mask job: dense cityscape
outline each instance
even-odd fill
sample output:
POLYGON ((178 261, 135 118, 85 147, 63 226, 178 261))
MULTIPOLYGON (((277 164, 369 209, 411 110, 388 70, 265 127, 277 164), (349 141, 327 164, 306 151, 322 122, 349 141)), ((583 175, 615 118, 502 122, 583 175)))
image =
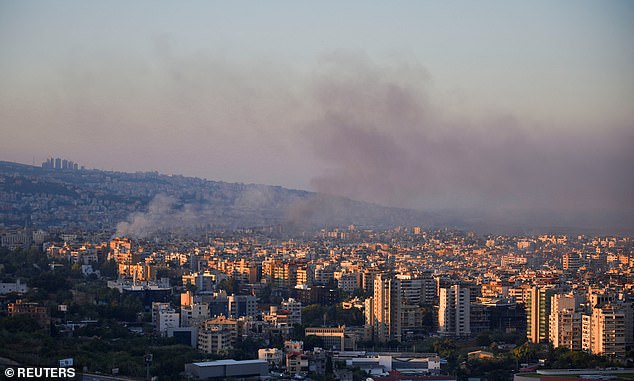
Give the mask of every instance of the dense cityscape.
MULTIPOLYGON (((557 234, 523 235, 484 235, 469 231, 412 226, 372 229, 353 225, 287 233, 283 225, 254 228, 211 230, 197 236, 164 231, 143 238, 116 236, 116 225, 100 225, 101 229, 58 225, 45 229, 32 212, 31 226, 5 224, 2 231, 2 334, 4 345, 1 356, 12 363, 45 366, 68 360, 83 373, 134 377, 155 376, 159 379, 247 377, 356 380, 371 377, 375 380, 417 379, 460 380, 468 378, 503 379, 544 369, 594 367, 619 369, 633 365, 634 333, 634 243, 630 237, 557 234)), ((29 189, 5 188, 2 193, 4 206, 33 210, 43 197, 63 205, 64 195, 29 189)), ((4 173, 5 185, 25 175, 4 173)), ((37 184, 37 175, 26 179, 37 184)))
POLYGON ((295 1, 121 0, 1 0, 0 11, 0 380, 172 381, 634 381, 634 1, 612 0, 295 1))

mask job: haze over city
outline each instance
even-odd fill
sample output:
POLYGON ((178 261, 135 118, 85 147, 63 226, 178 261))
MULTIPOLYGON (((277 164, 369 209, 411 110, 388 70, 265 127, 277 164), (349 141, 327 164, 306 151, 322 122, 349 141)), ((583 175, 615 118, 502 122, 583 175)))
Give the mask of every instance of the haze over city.
POLYGON ((0 160, 39 164, 48 157, 62 155, 88 167, 120 171, 153 171, 233 182, 271 184, 332 194, 389 206, 458 213, 490 223, 634 229, 634 44, 634 4, 627 2, 562 1, 558 2, 348 2, 342 3, 162 2, 4 1, 0 7, 0 160))

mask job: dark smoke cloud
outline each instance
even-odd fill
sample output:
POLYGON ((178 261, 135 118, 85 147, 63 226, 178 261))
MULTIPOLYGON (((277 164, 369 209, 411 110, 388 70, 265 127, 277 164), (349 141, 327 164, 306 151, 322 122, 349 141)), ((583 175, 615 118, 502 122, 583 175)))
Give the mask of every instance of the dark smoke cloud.
POLYGON ((317 191, 395 206, 415 207, 426 210, 447 210, 478 217, 481 223, 502 224, 510 222, 535 226, 634 227, 634 149, 634 129, 611 126, 555 126, 551 129, 519 122, 512 117, 492 116, 483 122, 461 122, 452 120, 450 110, 441 111, 420 91, 429 85, 413 77, 411 72, 377 68, 369 64, 357 65, 353 71, 336 63, 318 75, 314 84, 313 99, 321 113, 308 126, 305 132, 315 154, 327 164, 328 169, 312 179, 311 184, 317 191))
MULTIPOLYGON (((151 170, 229 181, 257 182, 303 188, 309 185, 316 191, 392 206, 421 209, 469 219, 477 223, 552 226, 628 227, 634 231, 634 135, 634 125, 546 125, 507 113, 474 116, 452 106, 461 102, 439 92, 443 85, 418 64, 409 62, 391 66, 381 65, 362 55, 335 53, 318 63, 312 75, 268 60, 236 60, 207 51, 196 54, 182 54, 166 35, 154 40, 154 54, 149 57, 78 53, 49 78, 34 78, 38 85, 33 91, 0 91, 0 123, 13 127, 0 146, 6 158, 39 152, 44 155, 66 152, 87 167, 132 171, 151 170)), ((121 233, 131 231, 138 235, 167 228, 176 220, 180 226, 224 222, 213 208, 158 198, 147 213, 136 214, 120 225, 121 233)), ((303 220, 307 216, 328 220, 326 210, 346 214, 319 198, 306 204, 302 199, 288 211, 263 190, 253 190, 232 202, 236 209, 253 210, 255 205, 280 207, 290 221, 303 220)))

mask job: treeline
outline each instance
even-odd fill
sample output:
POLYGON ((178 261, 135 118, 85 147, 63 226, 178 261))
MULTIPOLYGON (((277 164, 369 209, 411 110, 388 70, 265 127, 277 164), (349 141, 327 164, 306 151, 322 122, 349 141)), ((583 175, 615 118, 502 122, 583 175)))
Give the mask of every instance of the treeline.
POLYGON ((159 380, 179 380, 185 363, 201 360, 201 356, 194 348, 176 343, 175 339, 132 334, 126 327, 112 319, 102 319, 96 324, 77 329, 72 336, 52 336, 29 316, 22 315, 14 317, 0 317, 0 340, 3 344, 0 348, 0 357, 6 357, 25 365, 48 367, 56 367, 60 359, 74 358, 76 370, 83 371, 84 366, 88 372, 98 372, 111 375, 113 369, 118 369, 119 374, 136 377, 145 377, 144 355, 152 353, 154 360, 150 368, 151 375, 159 376, 159 380))

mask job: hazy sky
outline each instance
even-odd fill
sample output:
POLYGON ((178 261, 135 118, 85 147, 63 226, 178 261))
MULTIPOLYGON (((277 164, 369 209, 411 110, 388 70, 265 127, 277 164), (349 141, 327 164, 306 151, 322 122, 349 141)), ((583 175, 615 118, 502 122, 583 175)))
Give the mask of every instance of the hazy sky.
POLYGON ((623 223, 634 227, 634 3, 630 1, 349 1, 345 2, 257 1, 0 1, 0 159, 38 164, 48 156, 62 156, 91 168, 183 174, 218 180, 272 184, 331 193, 388 205, 433 209, 485 210, 495 215, 527 216, 541 223, 572 223, 579 218, 592 219, 594 224, 623 223))

